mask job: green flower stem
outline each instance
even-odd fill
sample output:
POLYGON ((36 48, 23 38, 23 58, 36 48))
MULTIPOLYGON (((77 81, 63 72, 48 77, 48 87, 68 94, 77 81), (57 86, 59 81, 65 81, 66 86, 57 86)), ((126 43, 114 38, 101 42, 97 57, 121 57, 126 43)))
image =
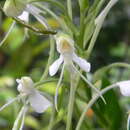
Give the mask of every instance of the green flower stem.
POLYGON ((72 20, 72 4, 71 0, 67 0, 67 4, 68 14, 71 20, 72 20))
POLYGON ((73 112, 73 108, 75 99, 75 94, 77 86, 79 80, 79 76, 75 78, 75 77, 74 73, 72 76, 71 74, 71 83, 70 94, 68 107, 67 120, 66 130, 70 130, 71 126, 73 112))
MULTIPOLYGON (((83 122, 85 117, 86 117, 86 113, 92 106, 100 97, 100 94, 97 94, 96 96, 92 98, 86 106, 83 112, 82 111, 82 115, 81 115, 77 125, 76 128, 76 130, 80 130, 80 128, 83 122)), ((113 84, 109 86, 108 86, 101 91, 101 93, 102 95, 106 93, 108 91, 116 87, 118 87, 117 84, 113 84)))
POLYGON ((41 81, 46 79, 48 75, 49 67, 53 60, 54 56, 55 47, 54 38, 53 40, 52 36, 50 36, 50 52, 48 62, 44 72, 40 80, 41 81))
POLYGON ((14 123, 12 130, 17 130, 18 128, 18 124, 22 117, 25 109, 25 104, 21 109, 14 123))
POLYGON ((42 30, 44 29, 39 29, 32 26, 28 24, 24 21, 23 21, 18 18, 13 17, 14 20, 25 27, 33 31, 34 32, 44 35, 49 35, 50 34, 55 35, 57 32, 50 30, 45 30, 47 29, 42 30))
POLYGON ((55 107, 53 105, 52 108, 51 116, 48 128, 48 130, 52 130, 52 129, 54 125, 55 114, 56 110, 55 112, 55 107))
POLYGON ((97 25, 95 29, 94 33, 90 42, 87 52, 88 53, 87 58, 89 58, 94 46, 97 39, 99 33, 102 26, 102 24, 98 25, 97 25))
POLYGON ((112 68, 115 67, 121 67, 130 68, 130 64, 119 62, 115 63, 113 63, 105 67, 107 70, 112 68))
POLYGON ((95 74, 100 73, 106 72, 107 71, 112 68, 118 67, 122 67, 130 69, 130 64, 125 63, 121 62, 115 62, 117 63, 113 63, 109 65, 105 66, 100 69, 98 69, 95 73, 95 74))
POLYGON ((34 86, 34 87, 39 88, 40 85, 50 82, 57 82, 59 80, 57 79, 53 79, 55 78, 51 79, 48 79, 41 81, 35 83, 34 86))
POLYGON ((96 80, 100 78, 99 74, 100 75, 102 75, 111 69, 117 67, 123 67, 129 69, 130 69, 130 64, 125 63, 121 62, 116 62, 118 63, 113 63, 109 65, 105 66, 100 69, 97 70, 94 74, 94 81, 96 78, 96 80))

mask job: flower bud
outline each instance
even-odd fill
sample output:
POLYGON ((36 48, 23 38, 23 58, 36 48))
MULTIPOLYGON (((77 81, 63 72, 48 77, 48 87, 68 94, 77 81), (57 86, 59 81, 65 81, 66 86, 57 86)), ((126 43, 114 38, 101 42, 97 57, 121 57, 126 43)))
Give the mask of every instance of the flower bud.
POLYGON ((18 84, 18 87, 17 88, 20 93, 23 93, 28 94, 32 92, 34 88, 33 87, 34 84, 31 78, 29 77, 21 77, 23 78, 19 79, 16 80, 18 84))
POLYGON ((16 17, 22 14, 22 13, 26 6, 26 0, 6 0, 6 1, 4 5, 3 9, 6 15, 10 17, 16 17))

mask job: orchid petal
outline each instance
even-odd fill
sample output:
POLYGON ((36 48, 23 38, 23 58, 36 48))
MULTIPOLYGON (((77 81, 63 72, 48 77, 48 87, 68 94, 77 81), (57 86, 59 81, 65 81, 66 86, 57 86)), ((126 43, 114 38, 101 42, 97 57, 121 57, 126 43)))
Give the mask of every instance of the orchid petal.
POLYGON ((48 28, 48 25, 44 17, 39 14, 44 12, 43 11, 36 7, 31 4, 28 4, 27 8, 26 9, 29 13, 35 17, 44 27, 48 28))
POLYGON ((23 130, 25 118, 26 113, 28 109, 29 108, 25 106, 23 113, 23 115, 21 121, 20 127, 19 130, 23 130))
POLYGON ((61 56, 60 55, 59 59, 58 59, 50 66, 49 71, 50 76, 52 76, 56 74, 59 68, 63 61, 63 57, 61 56))
POLYGON ((58 112, 57 102, 58 96, 58 91, 61 86, 60 87, 62 80, 64 71, 65 65, 64 63, 62 69, 59 80, 57 84, 55 95, 54 100, 55 107, 58 112))
POLYGON ((21 80, 20 79, 16 79, 16 81, 19 85, 21 82, 21 80))
POLYGON ((18 126, 19 122, 23 115, 25 110, 25 106, 23 106, 20 111, 14 123, 12 130, 17 130, 18 128, 18 126))
POLYGON ((91 66, 89 62, 88 62, 84 59, 80 57, 78 57, 75 53, 73 56, 73 61, 77 64, 78 64, 80 68, 84 70, 85 72, 89 72, 91 68, 91 66))
POLYGON ((33 109, 38 113, 42 113, 47 109, 49 109, 47 108, 51 106, 51 105, 50 101, 43 96, 37 91, 35 91, 35 92, 29 95, 29 101, 33 109))
POLYGON ((126 81, 122 81, 117 83, 117 84, 120 88, 120 91, 123 96, 130 96, 130 80, 126 81))
POLYGON ((26 11, 25 11, 19 16, 18 17, 18 18, 26 22, 29 22, 29 13, 26 11))

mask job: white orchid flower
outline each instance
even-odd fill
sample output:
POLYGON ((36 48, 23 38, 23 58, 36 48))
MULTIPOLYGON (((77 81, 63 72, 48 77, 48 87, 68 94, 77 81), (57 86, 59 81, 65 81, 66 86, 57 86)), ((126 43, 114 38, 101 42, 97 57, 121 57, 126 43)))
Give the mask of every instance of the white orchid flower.
POLYGON ((57 72, 60 67, 61 64, 63 64, 62 70, 60 76, 56 89, 55 100, 55 106, 57 110, 57 104, 58 90, 59 88, 63 77, 64 67, 67 67, 68 71, 69 69, 70 74, 74 75, 75 73, 75 72, 79 74, 83 80, 89 84, 89 86, 90 86, 99 93, 100 93, 99 90, 94 87, 80 72, 75 66, 74 64, 77 64, 82 70, 86 72, 90 72, 91 67, 90 63, 86 60, 78 56, 75 52, 74 44, 74 40, 72 38, 65 34, 56 34, 58 35, 54 38, 56 38, 56 42, 57 48, 58 53, 60 53, 60 57, 50 66, 49 71, 50 76, 54 76, 57 72))
POLYGON ((52 105, 50 101, 42 95, 41 95, 39 91, 34 88, 34 84, 31 78, 29 77, 21 77, 23 78, 19 79, 16 80, 18 84, 17 90, 19 91, 20 95, 19 95, 15 98, 11 100, 0 108, 0 112, 1 111, 6 107, 13 103, 15 101, 22 99, 24 105, 18 115, 17 119, 16 119, 12 130, 16 130, 17 126, 18 128, 18 123, 21 118, 22 118, 21 127, 21 129, 19 130, 23 130, 22 129, 24 123, 25 113, 27 112, 29 104, 30 106, 31 104, 31 106, 34 110, 34 111, 38 113, 42 113, 46 110, 52 105))
POLYGON ((49 102, 45 97, 40 94, 40 92, 33 87, 34 85, 34 84, 31 78, 29 77, 21 77, 23 78, 19 79, 16 80, 18 84, 19 84, 17 90, 21 93, 19 94, 24 95, 28 97, 28 101, 32 107, 36 112, 40 113, 44 112, 47 108, 51 106, 50 100, 49 102))
POLYGON ((121 94, 124 96, 130 96, 130 80, 125 81, 117 82, 116 84, 119 86, 121 94))
POLYGON ((74 44, 74 40, 67 35, 63 34, 58 35, 60 36, 56 36, 57 51, 60 53, 60 57, 50 66, 49 71, 50 76, 54 76, 57 72, 61 64, 64 64, 70 67, 70 65, 72 69, 73 67, 73 65, 71 64, 75 63, 83 70, 86 72, 89 72, 91 67, 90 63, 88 62, 84 59, 80 57, 79 58, 75 52, 74 44))

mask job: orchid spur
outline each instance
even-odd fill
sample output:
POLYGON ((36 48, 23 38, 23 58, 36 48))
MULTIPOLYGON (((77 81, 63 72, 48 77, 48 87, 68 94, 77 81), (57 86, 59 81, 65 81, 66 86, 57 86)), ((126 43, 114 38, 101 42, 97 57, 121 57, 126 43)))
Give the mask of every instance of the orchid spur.
POLYGON ((16 82, 18 83, 17 90, 18 90, 20 94, 15 98, 10 101, 1 107, 0 110, 1 111, 6 107, 13 103, 13 102, 18 100, 22 100, 23 104, 24 104, 18 115, 16 119, 12 130, 16 130, 17 129, 19 120, 22 119, 21 125, 21 129, 19 130, 23 130, 22 129, 24 122, 25 115, 28 109, 29 105, 31 105, 31 106, 34 110, 34 111, 38 113, 42 113, 48 109, 48 107, 50 107, 52 105, 51 102, 42 95, 41 95, 39 91, 34 88, 34 84, 31 78, 29 77, 22 77, 21 79, 17 79, 16 82))
POLYGON ((74 64, 77 64, 81 69, 87 73, 88 72, 90 72, 91 66, 89 62, 88 62, 84 59, 78 56, 77 55, 75 52, 74 44, 74 40, 68 35, 66 34, 60 33, 55 36, 57 48, 58 53, 60 53, 60 57, 50 66, 49 71, 50 76, 54 76, 57 72, 61 64, 63 64, 63 65, 60 76, 56 89, 55 99, 54 103, 55 101, 55 106, 58 111, 57 106, 57 104, 58 90, 60 86, 63 76, 65 66, 68 70, 69 70, 70 74, 74 76, 76 72, 77 73, 78 73, 85 82, 97 92, 100 93, 99 90, 94 87, 80 72, 75 66, 74 64))

